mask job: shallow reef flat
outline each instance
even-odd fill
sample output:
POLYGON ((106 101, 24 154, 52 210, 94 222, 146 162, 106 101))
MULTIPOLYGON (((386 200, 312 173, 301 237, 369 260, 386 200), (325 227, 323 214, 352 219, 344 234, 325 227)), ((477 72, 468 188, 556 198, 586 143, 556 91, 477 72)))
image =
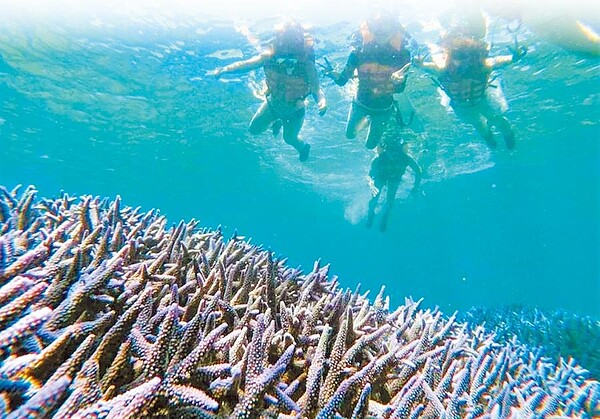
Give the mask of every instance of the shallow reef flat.
POLYGON ((114 201, 91 196, 38 199, 33 186, 23 190, 0 188, 0 407, 4 417, 103 418, 157 417, 310 418, 503 418, 598 417, 600 408, 600 384, 572 359, 555 361, 543 357, 540 349, 511 340, 501 341, 482 327, 470 325, 435 310, 421 308, 420 302, 409 299, 394 309, 382 290, 370 300, 368 292, 344 289, 318 261, 308 273, 288 267, 271 252, 235 236, 225 240, 221 232, 200 228, 195 220, 170 227, 158 212, 123 206, 118 196, 114 201))

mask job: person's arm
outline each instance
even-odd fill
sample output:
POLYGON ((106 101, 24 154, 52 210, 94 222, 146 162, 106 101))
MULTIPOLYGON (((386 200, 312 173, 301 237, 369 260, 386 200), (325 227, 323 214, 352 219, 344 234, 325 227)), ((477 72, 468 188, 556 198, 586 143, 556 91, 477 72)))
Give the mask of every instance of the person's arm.
POLYGON ((402 93, 406 86, 407 73, 411 64, 410 62, 405 65, 399 70, 391 74, 391 79, 396 93, 402 93))
POLYGON ((485 63, 486 67, 491 70, 495 70, 506 66, 514 62, 513 56, 509 55, 501 55, 503 56, 490 57, 486 58, 485 63))
POLYGON ((359 64, 359 59, 356 50, 350 53, 345 66, 343 70, 339 73, 334 71, 329 72, 328 76, 332 78, 335 83, 339 86, 344 86, 348 81, 348 80, 354 76, 354 73, 357 68, 359 64))
POLYGON ((485 63, 486 67, 491 70, 495 70, 517 62, 525 56, 527 52, 527 48, 521 45, 515 44, 515 46, 508 48, 512 55, 506 55, 491 57, 486 58, 485 63))
POLYGON ((306 65, 307 66, 306 71, 310 90, 310 94, 313 98, 318 107, 319 115, 322 116, 326 113, 327 108, 327 104, 325 96, 323 91, 320 86, 318 75, 316 67, 314 60, 308 59, 306 65))
POLYGON ((272 53, 270 51, 258 55, 246 60, 236 62, 223 67, 219 67, 214 70, 213 74, 215 77, 219 77, 224 73, 242 73, 257 69, 264 65, 265 62, 271 57, 272 53))
POLYGON ((369 183, 371 187, 372 193, 379 193, 382 186, 384 182, 382 170, 382 166, 383 164, 381 155, 373 157, 368 175, 369 179, 369 183))
POLYGON ((443 63, 436 60, 431 59, 426 62, 426 57, 430 57, 430 54, 422 52, 419 54, 413 55, 411 61, 412 65, 423 70, 425 72, 436 77, 441 75, 441 74, 445 68, 445 64, 446 58, 445 58, 443 63))
POLYGON ((439 66, 436 62, 432 61, 422 61, 414 60, 413 63, 416 67, 423 69, 425 72, 435 76, 440 76, 445 68, 439 66))
POLYGON ((409 50, 403 49, 399 55, 399 59, 398 66, 401 66, 401 68, 393 73, 392 72, 391 79, 396 93, 402 93, 406 86, 407 74, 409 69, 411 65, 411 56, 409 50))

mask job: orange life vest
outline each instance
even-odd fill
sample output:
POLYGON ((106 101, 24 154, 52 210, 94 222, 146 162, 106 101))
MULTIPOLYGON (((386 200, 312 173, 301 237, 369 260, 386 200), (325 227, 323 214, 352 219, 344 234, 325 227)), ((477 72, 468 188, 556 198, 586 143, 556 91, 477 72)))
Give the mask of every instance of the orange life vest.
POLYGON ((310 78, 308 72, 309 66, 314 65, 314 57, 311 45, 306 45, 304 51, 297 54, 291 54, 283 56, 279 55, 275 52, 271 58, 265 63, 264 69, 267 87, 267 94, 276 99, 281 100, 287 103, 292 103, 306 98, 311 91, 310 78))
POLYGON ((482 76, 483 77, 473 78, 458 78, 448 77, 440 79, 440 83, 443 89, 453 102, 464 104, 476 104, 484 97, 488 84, 488 80, 489 76, 482 76))
POLYGON ((485 95, 486 90, 489 84, 490 73, 489 69, 485 66, 485 60, 487 55, 487 51, 481 43, 481 51, 476 47, 472 48, 470 52, 467 51, 466 59, 456 60, 452 57, 461 54, 465 57, 465 51, 450 51, 448 58, 448 64, 439 80, 440 85, 452 101, 459 104, 469 105, 473 105, 479 102, 485 95))
POLYGON ((390 107, 393 101, 392 95, 397 92, 397 86, 391 81, 391 75, 406 65, 410 60, 410 53, 403 46, 403 35, 400 31, 396 34, 384 45, 380 45, 374 42, 374 37, 364 26, 361 30, 362 43, 355 52, 358 60, 357 70, 359 83, 357 95, 357 99, 366 106, 377 108, 390 107))

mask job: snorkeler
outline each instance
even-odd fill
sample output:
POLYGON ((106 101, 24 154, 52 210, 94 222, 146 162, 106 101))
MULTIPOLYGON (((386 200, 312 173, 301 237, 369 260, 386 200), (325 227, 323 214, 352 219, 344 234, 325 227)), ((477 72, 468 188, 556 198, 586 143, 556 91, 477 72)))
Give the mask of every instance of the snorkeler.
POLYGON ((337 73, 328 63, 325 74, 334 80, 337 85, 344 86, 357 72, 358 82, 358 90, 352 102, 347 121, 346 134, 347 139, 355 139, 358 130, 368 118, 369 122, 369 130, 367 136, 366 147, 371 150, 377 146, 382 136, 387 122, 394 109, 394 94, 403 92, 406 85, 407 72, 410 66, 410 53, 406 48, 406 34, 396 17, 389 15, 377 14, 361 25, 355 37, 353 48, 342 71, 337 73))
POLYGON ((386 230, 388 221, 402 177, 405 173, 407 167, 410 167, 414 173, 415 178, 413 187, 411 193, 416 194, 419 190, 422 174, 421 169, 414 159, 406 153, 407 145, 400 140, 397 136, 390 136, 390 138, 385 138, 377 149, 378 153, 371 163, 369 174, 369 184, 373 193, 368 205, 367 227, 371 228, 375 213, 383 187, 386 186, 386 199, 381 214, 380 229, 382 232, 386 230))
POLYGON ((439 64, 433 61, 420 63, 415 59, 415 64, 432 73, 436 76, 435 83, 443 90, 450 100, 449 104, 458 118, 474 126, 478 133, 486 142, 490 148, 496 148, 497 144, 493 136, 492 127, 497 127, 503 135, 507 148, 512 150, 515 146, 515 135, 510 123, 504 114, 502 107, 502 98, 491 92, 491 75, 492 71, 518 61, 526 54, 526 48, 517 45, 511 50, 512 55, 489 57, 486 43, 478 38, 453 35, 445 36, 442 44, 445 50, 445 61, 439 64))
POLYGON ((319 83, 315 62, 315 58, 311 39, 306 36, 301 25, 295 22, 287 22, 276 34, 268 50, 252 58, 215 69, 213 73, 216 78, 225 73, 240 73, 263 67, 267 88, 264 101, 251 120, 249 127, 249 132, 254 135, 262 133, 272 124, 274 135, 283 127, 283 138, 285 142, 293 146, 299 153, 299 160, 305 162, 308 158, 311 145, 301 140, 298 136, 303 124, 305 113, 305 100, 307 96, 311 95, 317 104, 319 115, 324 115, 327 108, 326 100, 319 83))

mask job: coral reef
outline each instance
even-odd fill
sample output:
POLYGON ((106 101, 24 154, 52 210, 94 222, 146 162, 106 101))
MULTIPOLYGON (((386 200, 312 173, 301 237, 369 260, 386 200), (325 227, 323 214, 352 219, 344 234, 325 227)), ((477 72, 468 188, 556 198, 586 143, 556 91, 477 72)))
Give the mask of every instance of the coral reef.
POLYGON ((293 269, 267 251, 235 236, 226 241, 221 232, 201 229, 194 220, 167 229, 167 221, 155 211, 144 213, 138 208, 123 207, 118 197, 113 202, 89 196, 36 200, 34 187, 23 191, 0 189, 0 403, 6 417, 102 418, 159 417, 230 417, 239 418, 276 417, 489 418, 514 417, 592 417, 599 413, 600 385, 572 360, 555 363, 541 356, 540 350, 513 341, 499 342, 481 326, 472 329, 437 310, 421 309, 420 302, 409 299, 392 311, 383 289, 370 303, 367 292, 345 290, 319 261, 309 273, 293 269))
POLYGON ((544 355, 557 361, 561 358, 574 358, 581 366, 590 371, 592 377, 597 380, 600 378, 600 320, 589 316, 584 316, 559 310, 541 310, 536 308, 519 305, 512 305, 501 307, 476 307, 466 312, 460 319, 470 325, 482 324, 488 329, 496 334, 496 338, 503 341, 510 340, 514 337, 520 342, 526 345, 543 348, 544 355))

